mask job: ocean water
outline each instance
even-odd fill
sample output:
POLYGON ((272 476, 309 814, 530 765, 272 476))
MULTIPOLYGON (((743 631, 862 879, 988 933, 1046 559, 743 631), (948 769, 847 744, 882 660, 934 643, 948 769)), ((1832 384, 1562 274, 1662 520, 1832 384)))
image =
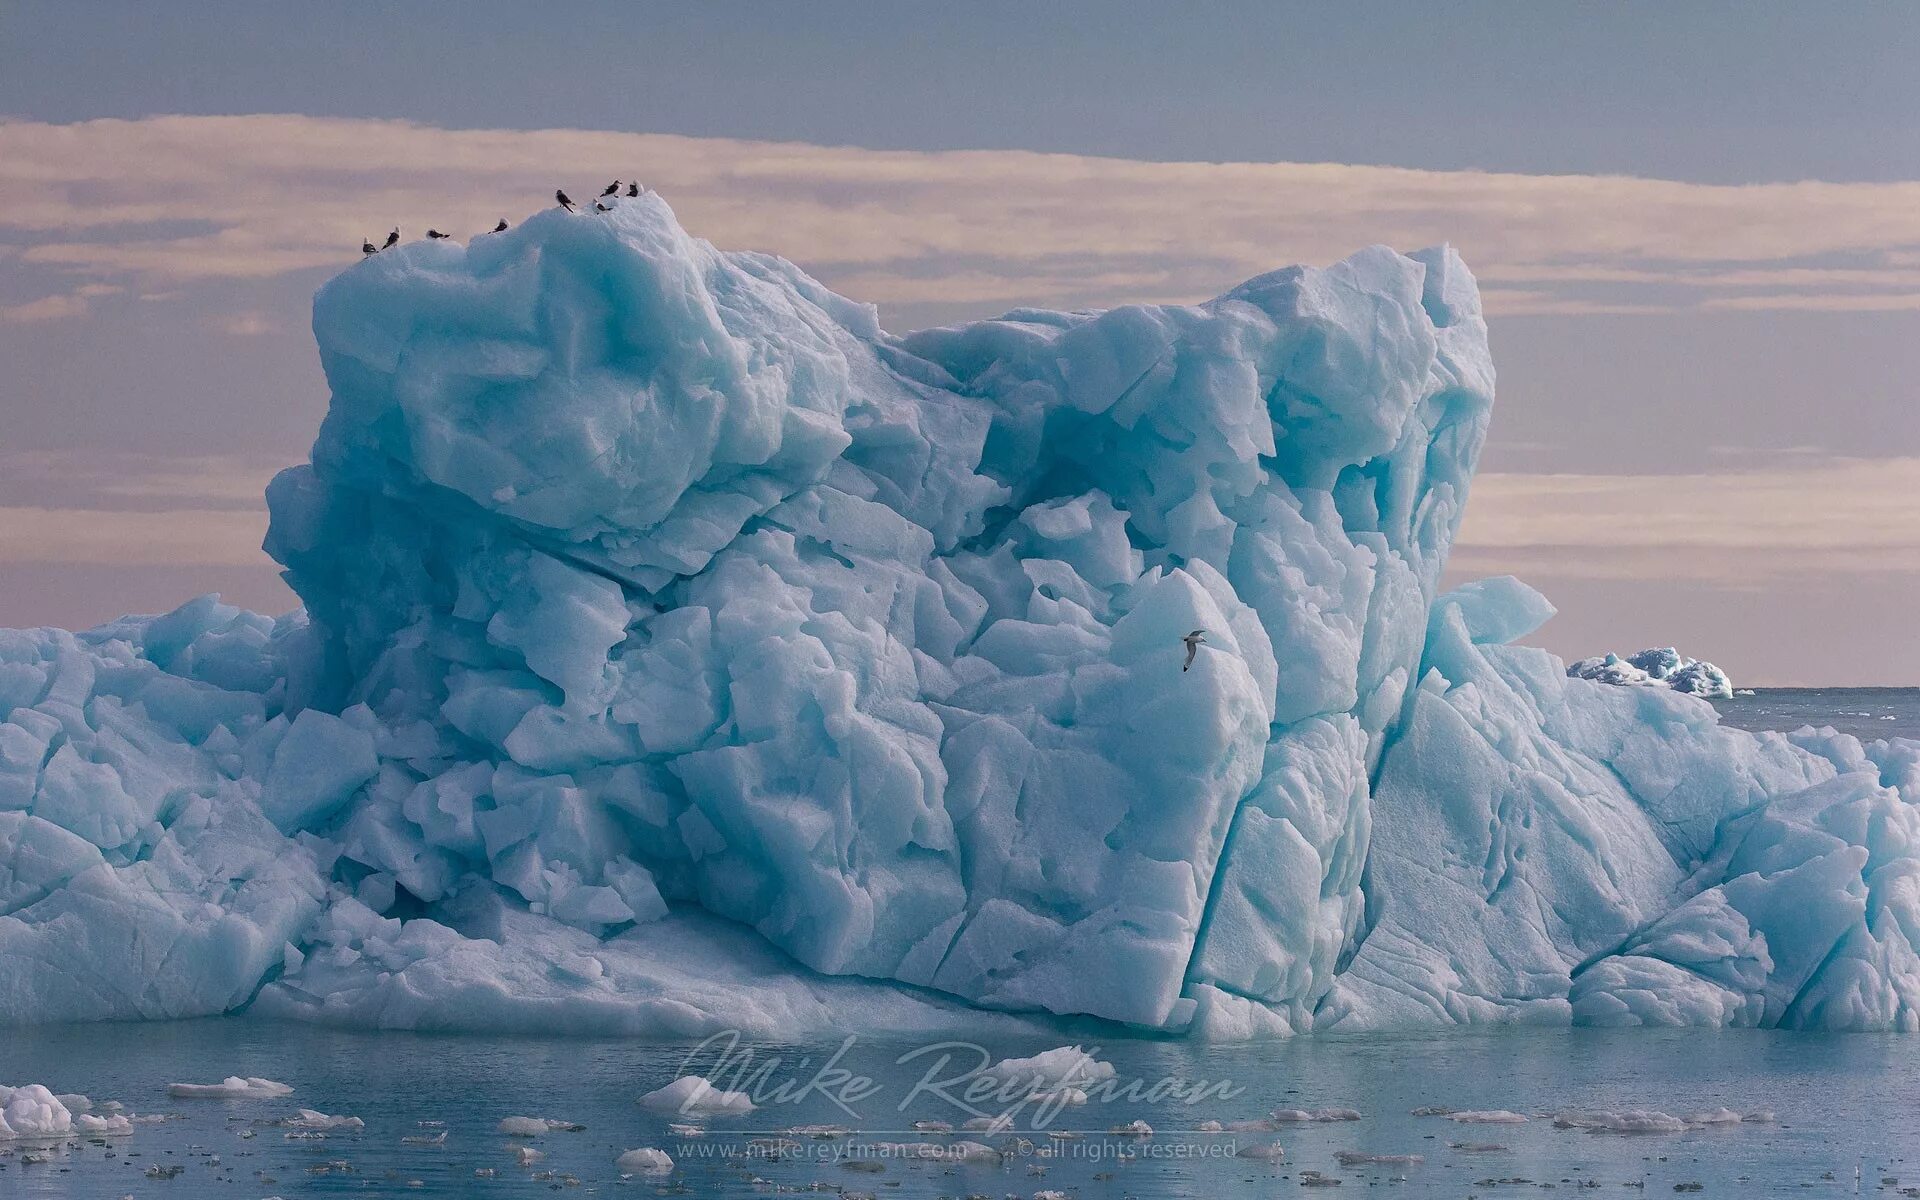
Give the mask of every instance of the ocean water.
POLYGON ((1412 1036, 1310 1037, 1240 1047, 1123 1039, 1096 1048, 1118 1070, 1109 1095, 1050 1113, 1021 1109, 1009 1131, 958 1135, 1004 1152, 989 1162, 908 1161, 879 1148, 889 1142, 957 1140, 912 1130, 912 1121, 963 1123, 970 1113, 956 1077, 985 1057, 1035 1053, 1048 1041, 971 1046, 890 1041, 702 1048, 614 1041, 351 1033, 237 1017, 197 1022, 14 1030, 0 1055, 0 1078, 122 1100, 138 1114, 166 1117, 123 1139, 68 1142, 30 1163, 24 1145, 0 1155, 0 1197, 533 1196, 557 1190, 620 1195, 753 1196, 817 1191, 905 1198, 992 1196, 1271 1198, 1317 1180, 1411 1196, 1511 1195, 1546 1189, 1693 1191, 1719 1196, 1895 1194, 1920 1182, 1920 1037, 1732 1031, 1507 1029, 1412 1036), (702 1121, 703 1136, 678 1136, 636 1099, 690 1067, 751 1090, 765 1102, 751 1114, 702 1121), (1677 1115, 1722 1107, 1772 1118, 1667 1134, 1596 1133, 1555 1127, 1555 1113, 1649 1108, 1677 1115), (295 1096, 272 1101, 169 1100, 168 1081, 214 1081, 228 1074, 261 1075, 294 1085, 295 1096), (1323 1106, 1357 1109, 1359 1119, 1292 1124, 1264 1133, 1201 1133, 1199 1124, 1323 1106), (300 1106, 364 1119, 364 1130, 304 1140, 277 1123, 300 1106), (671 1176, 621 1178, 613 1162, 623 1149, 665 1148, 678 1163, 671 1176), (495 1132, 501 1118, 548 1117, 586 1126, 524 1142, 495 1132), (1425 1106, 1517 1112, 1524 1124, 1467 1124, 1411 1112, 1425 1106), (846 1126, 850 1137, 796 1136, 777 1158, 752 1140, 804 1125, 846 1126), (1420 1162, 1342 1162, 1339 1152, 1420 1157, 1420 1162), (1153 1127, 1151 1137, 1112 1136, 1109 1129, 1138 1119, 1153 1127), (1237 1152, 1275 1143, 1285 1159, 1270 1163, 1237 1152), (530 1167, 515 1160, 522 1144, 546 1155, 530 1167), (402 1144, 446 1130, 442 1146, 402 1144))
POLYGON ((1897 737, 1920 738, 1920 688, 1786 688, 1757 690, 1752 694, 1712 702, 1724 722, 1744 729, 1789 731, 1804 726, 1830 726, 1866 740, 1897 737))

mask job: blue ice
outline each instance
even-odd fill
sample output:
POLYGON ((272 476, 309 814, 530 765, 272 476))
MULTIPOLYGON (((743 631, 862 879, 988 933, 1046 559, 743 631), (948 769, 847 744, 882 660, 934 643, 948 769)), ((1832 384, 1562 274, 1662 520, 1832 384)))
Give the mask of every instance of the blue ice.
POLYGON ((1452 250, 1365 250, 1328 268, 1273 271, 1201 305, 1039 312, 899 337, 780 258, 713 249, 649 194, 597 215, 551 211, 467 246, 426 242, 371 256, 320 289, 313 322, 333 400, 310 459, 272 482, 267 543, 305 607, 275 620, 203 599, 85 632, 0 632, 0 1021, 181 1017, 243 1008, 347 1025, 687 1036, 731 1027, 768 1036, 1088 1017, 1211 1038, 1485 1022, 1915 1028, 1920 1021, 1919 743, 1736 732, 1692 696, 1571 679, 1547 653, 1514 645, 1553 609, 1514 579, 1437 589, 1493 407, 1494 376, 1474 278, 1452 250), (1190 671, 1181 636, 1208 631, 1190 671))

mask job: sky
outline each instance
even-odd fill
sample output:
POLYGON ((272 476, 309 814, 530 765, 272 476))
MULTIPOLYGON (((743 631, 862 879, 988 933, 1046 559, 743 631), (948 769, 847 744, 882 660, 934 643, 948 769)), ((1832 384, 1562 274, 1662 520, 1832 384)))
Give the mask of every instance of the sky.
POLYGON ((295 604, 261 551, 264 480, 305 455, 328 398, 307 324, 312 290, 390 228, 477 230, 543 205, 553 189, 639 174, 700 234, 725 247, 781 252, 903 331, 1019 307, 1197 301, 1288 262, 1328 263, 1363 245, 1455 243, 1481 279, 1500 379, 1495 423, 1450 575, 1520 574, 1561 609, 1532 640, 1568 657, 1668 643, 1724 666, 1740 685, 1920 683, 1920 70, 1920 9, 1905 4, 1117 3, 527 5, 496 3, 0 3, 0 625, 85 625, 212 591, 268 612, 295 604))

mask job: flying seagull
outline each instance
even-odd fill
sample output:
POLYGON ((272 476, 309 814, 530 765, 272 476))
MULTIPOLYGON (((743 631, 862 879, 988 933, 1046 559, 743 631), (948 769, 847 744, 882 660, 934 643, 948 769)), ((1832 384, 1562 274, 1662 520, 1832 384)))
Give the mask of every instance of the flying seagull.
POLYGON ((640 193, 640 188, 637 182, 629 182, 626 194, 629 197, 637 197, 640 193))
POLYGON ((1199 646, 1204 643, 1205 629, 1197 629, 1184 636, 1181 640, 1186 648, 1186 657, 1182 668, 1183 672, 1189 669, 1197 653, 1199 646))
POLYGON ((623 182, 617 179, 604 189, 601 195, 602 197, 611 196, 617 194, 623 182))
POLYGON ((492 232, 496 233, 504 231, 508 229, 509 225, 508 221, 502 217, 492 232))
POLYGON ((426 236, 431 240, 443 240, 449 238, 450 235, 434 229, 428 229, 426 236))
POLYGON ((397 244, 400 239, 400 231, 397 226, 389 235, 382 248, 390 248, 397 244))
POLYGON ((555 197, 559 205, 571 212, 577 210, 573 203, 563 190, 556 189, 555 197))
POLYGON ((363 242, 363 255, 372 255, 377 253, 379 249, 369 240, 363 242))

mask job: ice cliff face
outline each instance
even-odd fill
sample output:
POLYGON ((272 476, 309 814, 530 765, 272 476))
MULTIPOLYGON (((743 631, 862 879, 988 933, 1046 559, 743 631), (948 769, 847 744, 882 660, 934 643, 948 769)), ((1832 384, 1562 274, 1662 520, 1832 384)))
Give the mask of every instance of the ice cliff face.
POLYGON ((1218 1036, 1480 1019, 1913 1026, 1920 891, 1908 882, 1915 746, 1721 731, 1699 701, 1570 681, 1544 653, 1505 647, 1552 610, 1512 580, 1434 596, 1492 404, 1492 374, 1474 281, 1452 253, 1367 250, 1329 269, 1276 271, 1201 306, 1037 313, 898 339, 785 262, 693 241, 651 195, 604 215, 551 212, 467 247, 425 242, 367 260, 321 289, 314 324, 334 400, 311 461, 273 482, 269 543, 307 609, 278 623, 205 601, 88 633, 0 633, 0 1016, 14 1020, 179 1015, 237 1007, 373 1025, 690 1034, 730 1025, 766 1034, 988 1020, 975 1009, 1091 1017, 1218 1036), (1180 638, 1209 631, 1189 671, 1180 638))

